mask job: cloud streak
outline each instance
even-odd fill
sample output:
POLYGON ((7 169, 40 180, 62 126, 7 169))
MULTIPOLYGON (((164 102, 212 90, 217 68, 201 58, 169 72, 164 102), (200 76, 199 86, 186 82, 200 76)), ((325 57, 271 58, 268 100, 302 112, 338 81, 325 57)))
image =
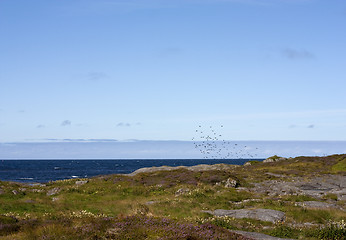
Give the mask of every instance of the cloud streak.
MULTIPOLYGON (((73 158, 83 159, 164 159, 168 156, 172 159, 201 159, 201 155, 199 151, 195 150, 193 143, 186 141, 142 141, 120 142, 115 141, 108 143, 102 143, 89 141, 85 142, 75 139, 61 139, 58 141, 45 142, 17 143, 0 143, 0 158, 5 159, 75 159, 73 158)), ((326 155, 332 154, 345 153, 345 145, 346 141, 240 141, 239 144, 248 146, 247 151, 257 154, 258 158, 266 158, 275 154, 285 157, 326 155)))
POLYGON ((62 127, 67 126, 71 125, 71 121, 69 120, 64 120, 60 125, 60 126, 64 126, 62 127))
POLYGON ((312 53, 306 50, 298 50, 290 48, 287 48, 282 51, 283 56, 291 60, 299 60, 310 59, 314 59, 315 57, 316 56, 312 53))
POLYGON ((132 125, 129 123, 121 122, 116 125, 118 127, 129 127, 132 125))
POLYGON ((93 81, 98 81, 103 79, 108 78, 107 74, 106 74, 102 72, 89 72, 87 78, 88 80, 93 81))
POLYGON ((46 139, 41 139, 45 142, 118 142, 118 140, 114 139, 92 139, 94 138, 88 139, 82 138, 76 139, 64 138, 66 139, 50 138, 44 138, 46 139))
POLYGON ((233 120, 264 119, 283 119, 281 118, 288 119, 293 118, 314 117, 321 117, 330 116, 328 117, 337 116, 345 116, 346 118, 346 109, 332 109, 330 110, 309 110, 305 111, 287 112, 272 112, 264 113, 242 114, 238 114, 219 116, 201 118, 201 120, 233 120))
POLYGON ((137 122, 134 124, 126 122, 120 122, 115 126, 120 127, 130 127, 135 125, 139 126, 137 125, 141 125, 141 123, 139 122, 137 122))

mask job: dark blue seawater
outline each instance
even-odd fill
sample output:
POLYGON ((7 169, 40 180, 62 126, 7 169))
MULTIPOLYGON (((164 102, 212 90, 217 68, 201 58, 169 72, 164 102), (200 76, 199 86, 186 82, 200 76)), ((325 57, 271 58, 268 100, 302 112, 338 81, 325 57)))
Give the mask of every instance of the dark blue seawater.
POLYGON ((116 174, 123 174, 130 173, 140 168, 156 166, 191 166, 201 164, 214 164, 221 163, 241 165, 250 159, 223 159, 219 160, 215 159, 182 159, 146 160, 140 159, 142 160, 0 160, 0 180, 3 181, 30 182, 46 182, 65 179, 90 177, 99 175, 116 174))

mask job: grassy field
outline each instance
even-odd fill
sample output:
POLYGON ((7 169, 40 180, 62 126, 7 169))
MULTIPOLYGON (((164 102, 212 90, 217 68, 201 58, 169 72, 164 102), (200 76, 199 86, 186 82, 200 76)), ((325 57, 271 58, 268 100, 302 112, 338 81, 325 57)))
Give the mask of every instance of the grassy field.
POLYGON ((100 176, 88 179, 73 179, 32 185, 10 182, 0 182, 0 239, 195 239, 247 239, 228 230, 238 230, 260 232, 274 236, 301 239, 345 239, 345 226, 346 212, 339 209, 307 209, 294 203, 306 201, 315 201, 334 202, 340 206, 345 206, 345 201, 336 201, 336 195, 330 194, 319 198, 303 195, 270 196, 246 190, 256 183, 273 179, 290 181, 294 177, 310 178, 327 175, 345 175, 346 155, 335 155, 326 157, 300 157, 272 163, 253 162, 248 166, 243 166, 229 170, 191 171, 184 169, 146 173, 140 173, 134 176, 116 175, 100 176), (286 221, 274 223, 250 219, 237 219, 229 217, 215 217, 202 210, 229 209, 244 209, 260 208, 275 209, 286 213, 286 221), (224 186, 228 179, 235 180, 238 185, 234 188, 224 186), (280 175, 280 177, 274 177, 268 173, 280 175))

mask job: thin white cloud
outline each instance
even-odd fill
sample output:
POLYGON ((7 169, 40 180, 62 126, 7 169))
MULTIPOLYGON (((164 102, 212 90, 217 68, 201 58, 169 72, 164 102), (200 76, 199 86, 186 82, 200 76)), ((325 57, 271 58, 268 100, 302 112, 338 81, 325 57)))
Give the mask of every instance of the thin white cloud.
POLYGON ((132 125, 130 123, 122 122, 121 122, 117 124, 117 127, 129 127, 132 125))
MULTIPOLYGON (((174 159, 201 158, 200 152, 196 150, 191 142, 181 141, 140 141, 118 142, 116 141, 109 143, 74 141, 74 139, 58 139, 55 141, 48 142, 12 143, 0 143, 0 158, 7 159, 53 159, 51 158, 70 159, 76 158, 83 159, 93 159, 97 158, 112 159, 160 159, 169 158, 174 159)), ((345 153, 345 145, 346 141, 239 141, 240 144, 248 146, 247 151, 252 154, 257 154, 256 158, 266 158, 273 155, 277 155, 285 157, 327 155, 345 153)))
POLYGON ((71 121, 69 120, 64 120, 61 124, 61 126, 67 126, 71 125, 71 121))
POLYGON ((120 127, 125 127, 138 126, 142 124, 139 122, 134 123, 124 122, 120 122, 115 126, 120 127))
POLYGON ((346 109, 335 109, 331 110, 308 110, 304 111, 286 112, 274 112, 264 113, 242 114, 227 115, 219 116, 215 116, 211 118, 209 117, 204 117, 206 118, 201 117, 201 120, 242 120, 269 119, 289 119, 293 118, 314 117, 321 117, 330 116, 328 117, 337 116, 345 116, 346 118, 346 109))
POLYGON ((107 74, 106 74, 103 72, 89 72, 87 78, 89 80, 94 81, 98 81, 103 79, 108 78, 107 74))
POLYGON ((287 48, 282 51, 283 56, 284 56, 289 59, 293 60, 310 59, 314 59, 315 57, 315 55, 309 51, 305 50, 306 49, 300 50, 298 50, 290 48, 287 48))

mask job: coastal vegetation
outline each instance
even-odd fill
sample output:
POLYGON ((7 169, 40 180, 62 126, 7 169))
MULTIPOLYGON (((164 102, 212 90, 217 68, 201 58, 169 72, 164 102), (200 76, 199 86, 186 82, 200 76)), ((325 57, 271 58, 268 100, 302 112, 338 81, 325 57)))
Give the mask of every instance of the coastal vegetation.
POLYGON ((243 166, 226 166, 164 169, 140 171, 127 175, 113 175, 99 176, 87 179, 71 179, 40 184, 29 184, 0 181, 0 239, 173 239, 257 239, 243 232, 255 232, 283 238, 304 239, 345 239, 346 233, 345 221, 346 155, 333 155, 324 157, 301 157, 285 159, 276 156, 266 162, 251 161, 243 166), (270 210, 271 218, 263 219, 266 211, 270 210), (256 210, 263 212, 262 216, 255 215, 256 210), (219 215, 222 211, 228 214, 219 215))

